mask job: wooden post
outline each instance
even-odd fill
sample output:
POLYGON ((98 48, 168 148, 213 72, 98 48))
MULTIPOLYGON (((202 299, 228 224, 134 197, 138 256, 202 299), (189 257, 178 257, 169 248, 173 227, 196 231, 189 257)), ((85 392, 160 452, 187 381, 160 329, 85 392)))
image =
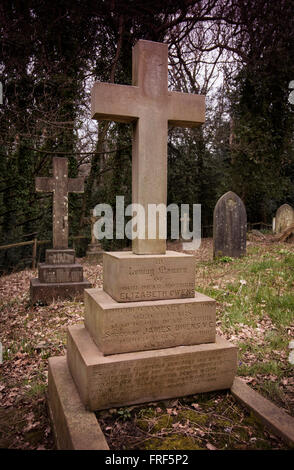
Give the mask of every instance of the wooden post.
POLYGON ((32 269, 35 269, 36 268, 36 264, 37 248, 37 238, 35 238, 33 242, 33 246, 32 259, 32 269))

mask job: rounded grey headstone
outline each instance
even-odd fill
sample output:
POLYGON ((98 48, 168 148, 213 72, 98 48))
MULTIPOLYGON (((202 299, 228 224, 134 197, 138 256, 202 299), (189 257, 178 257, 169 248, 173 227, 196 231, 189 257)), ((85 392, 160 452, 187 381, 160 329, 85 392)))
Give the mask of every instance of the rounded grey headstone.
POLYGON ((234 257, 239 257, 246 254, 246 242, 247 220, 246 210, 243 201, 233 192, 229 191, 220 198, 217 203, 214 210, 213 225, 213 257, 220 257, 225 256, 234 257))
POLYGON ((287 229, 290 225, 294 224, 294 209, 288 204, 283 204, 283 205, 279 207, 276 213, 275 222, 275 233, 280 233, 287 229))

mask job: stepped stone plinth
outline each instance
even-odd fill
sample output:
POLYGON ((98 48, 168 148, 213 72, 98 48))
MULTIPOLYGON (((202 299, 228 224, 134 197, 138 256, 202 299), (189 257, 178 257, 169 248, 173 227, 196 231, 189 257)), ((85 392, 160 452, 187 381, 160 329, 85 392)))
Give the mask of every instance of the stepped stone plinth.
POLYGON ((195 292, 195 260, 194 256, 180 253, 173 251, 167 251, 166 254, 138 255, 128 251, 121 252, 112 252, 104 253, 103 264, 104 270, 103 289, 114 299, 119 302, 124 302, 193 297, 195 292))
POLYGON ((214 300, 200 293, 194 293, 194 297, 187 299, 174 299, 136 302, 118 303, 102 289, 86 289, 85 294, 85 325, 94 342, 104 355, 171 347, 185 345, 194 345, 204 343, 210 343, 215 341, 216 308, 214 300))
POLYGON ((91 285, 83 276, 83 266, 75 262, 75 255, 74 250, 54 250, 46 250, 46 262, 38 264, 38 278, 31 279, 30 286, 30 298, 32 303, 34 304, 38 302, 49 303, 58 299, 70 299, 74 298, 79 299, 84 299, 84 290, 91 287, 91 285), (57 264, 59 260, 63 264, 57 264))
POLYGON ((216 342, 198 345, 174 347, 106 356, 98 349, 86 328, 82 326, 76 326, 68 329, 67 357, 68 366, 85 407, 91 410, 95 410, 147 402, 200 393, 221 389, 231 388, 236 371, 237 361, 237 348, 222 338, 217 337, 216 342))

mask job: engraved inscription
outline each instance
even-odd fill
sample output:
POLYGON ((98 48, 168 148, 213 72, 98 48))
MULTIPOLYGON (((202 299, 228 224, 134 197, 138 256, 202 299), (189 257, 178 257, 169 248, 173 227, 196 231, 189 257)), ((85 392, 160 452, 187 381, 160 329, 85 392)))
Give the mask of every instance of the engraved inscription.
POLYGON ((139 399, 153 397, 157 399, 165 396, 181 395, 193 393, 197 391, 229 387, 234 375, 236 367, 236 356, 233 350, 213 350, 194 354, 172 355, 168 357, 147 358, 139 361, 128 361, 121 363, 100 364, 93 368, 93 383, 95 383, 95 392, 100 407, 107 403, 109 404, 135 401, 139 399))
POLYGON ((99 307, 99 302, 94 309, 99 308, 96 314, 86 310, 86 326, 92 330, 92 318, 98 318, 98 329, 92 333, 94 338, 102 352, 106 354, 162 348, 177 346, 214 342, 215 338, 215 303, 211 301, 196 301, 184 303, 171 303, 159 305, 151 305, 117 308, 109 309, 106 314, 99 307))
POLYGON ((133 255, 121 257, 113 255, 113 256, 105 254, 104 259, 104 290, 118 302, 131 302, 143 300, 153 300, 181 298, 192 298, 195 294, 195 261, 193 257, 185 255, 181 256, 168 255, 144 257, 133 255))
POLYGON ((63 253, 50 253, 48 256, 48 261, 47 259, 48 264, 73 264, 75 260, 73 254, 63 253))
POLYGON ((82 281, 82 269, 74 269, 70 268, 66 269, 58 268, 46 268, 43 270, 43 274, 42 278, 46 281, 44 282, 53 283, 78 282, 82 281))
POLYGON ((159 259, 152 262, 152 267, 146 266, 146 259, 143 264, 136 262, 135 266, 130 263, 123 271, 123 278, 125 282, 120 288, 120 292, 119 297, 121 301, 130 301, 159 298, 163 299, 193 297, 195 291, 194 281, 192 269, 194 265, 181 263, 177 262, 175 267, 174 260, 166 259, 159 259), (183 280, 183 275, 185 275, 187 281, 183 280))

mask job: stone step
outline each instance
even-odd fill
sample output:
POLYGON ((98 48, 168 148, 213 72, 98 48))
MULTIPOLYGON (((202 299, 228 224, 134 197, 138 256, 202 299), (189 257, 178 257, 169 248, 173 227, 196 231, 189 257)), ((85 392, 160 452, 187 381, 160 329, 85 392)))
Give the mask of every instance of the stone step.
POLYGON ((84 296, 84 290, 91 287, 91 285, 88 281, 84 279, 80 282, 58 283, 41 283, 39 279, 33 278, 30 283, 30 300, 32 304, 39 302, 49 303, 54 300, 63 299, 76 299, 83 300, 84 296))
POLYGON ((97 346, 104 355, 172 347, 186 345, 193 345, 203 343, 215 342, 216 301, 198 292, 194 298, 162 300, 139 302, 118 303, 101 289, 86 289, 85 294, 85 325, 97 346))
POLYGON ((168 251, 163 255, 137 255, 128 251, 122 252, 106 252, 103 256, 104 280, 103 288, 112 298, 119 302, 125 302, 181 298, 193 298, 195 294, 195 259, 193 255, 189 255, 172 251, 168 251))
POLYGON ((82 265, 76 263, 74 264, 67 264, 61 265, 54 264, 52 265, 44 263, 39 263, 38 268, 39 279, 41 283, 60 283, 75 282, 79 282, 83 281, 83 269, 82 265))
POLYGON ((67 357, 69 368, 79 392, 81 398, 87 409, 96 410, 160 400, 223 389, 229 389, 232 385, 237 367, 237 348, 222 338, 216 337, 215 343, 197 345, 119 354, 104 356, 95 344, 86 328, 82 326, 68 327, 68 338, 67 357))
POLYGON ((63 264, 61 265, 68 264, 74 264, 75 262, 75 250, 73 249, 48 249, 46 250, 45 259, 45 263, 50 265, 53 264, 58 264, 56 265, 63 264))

